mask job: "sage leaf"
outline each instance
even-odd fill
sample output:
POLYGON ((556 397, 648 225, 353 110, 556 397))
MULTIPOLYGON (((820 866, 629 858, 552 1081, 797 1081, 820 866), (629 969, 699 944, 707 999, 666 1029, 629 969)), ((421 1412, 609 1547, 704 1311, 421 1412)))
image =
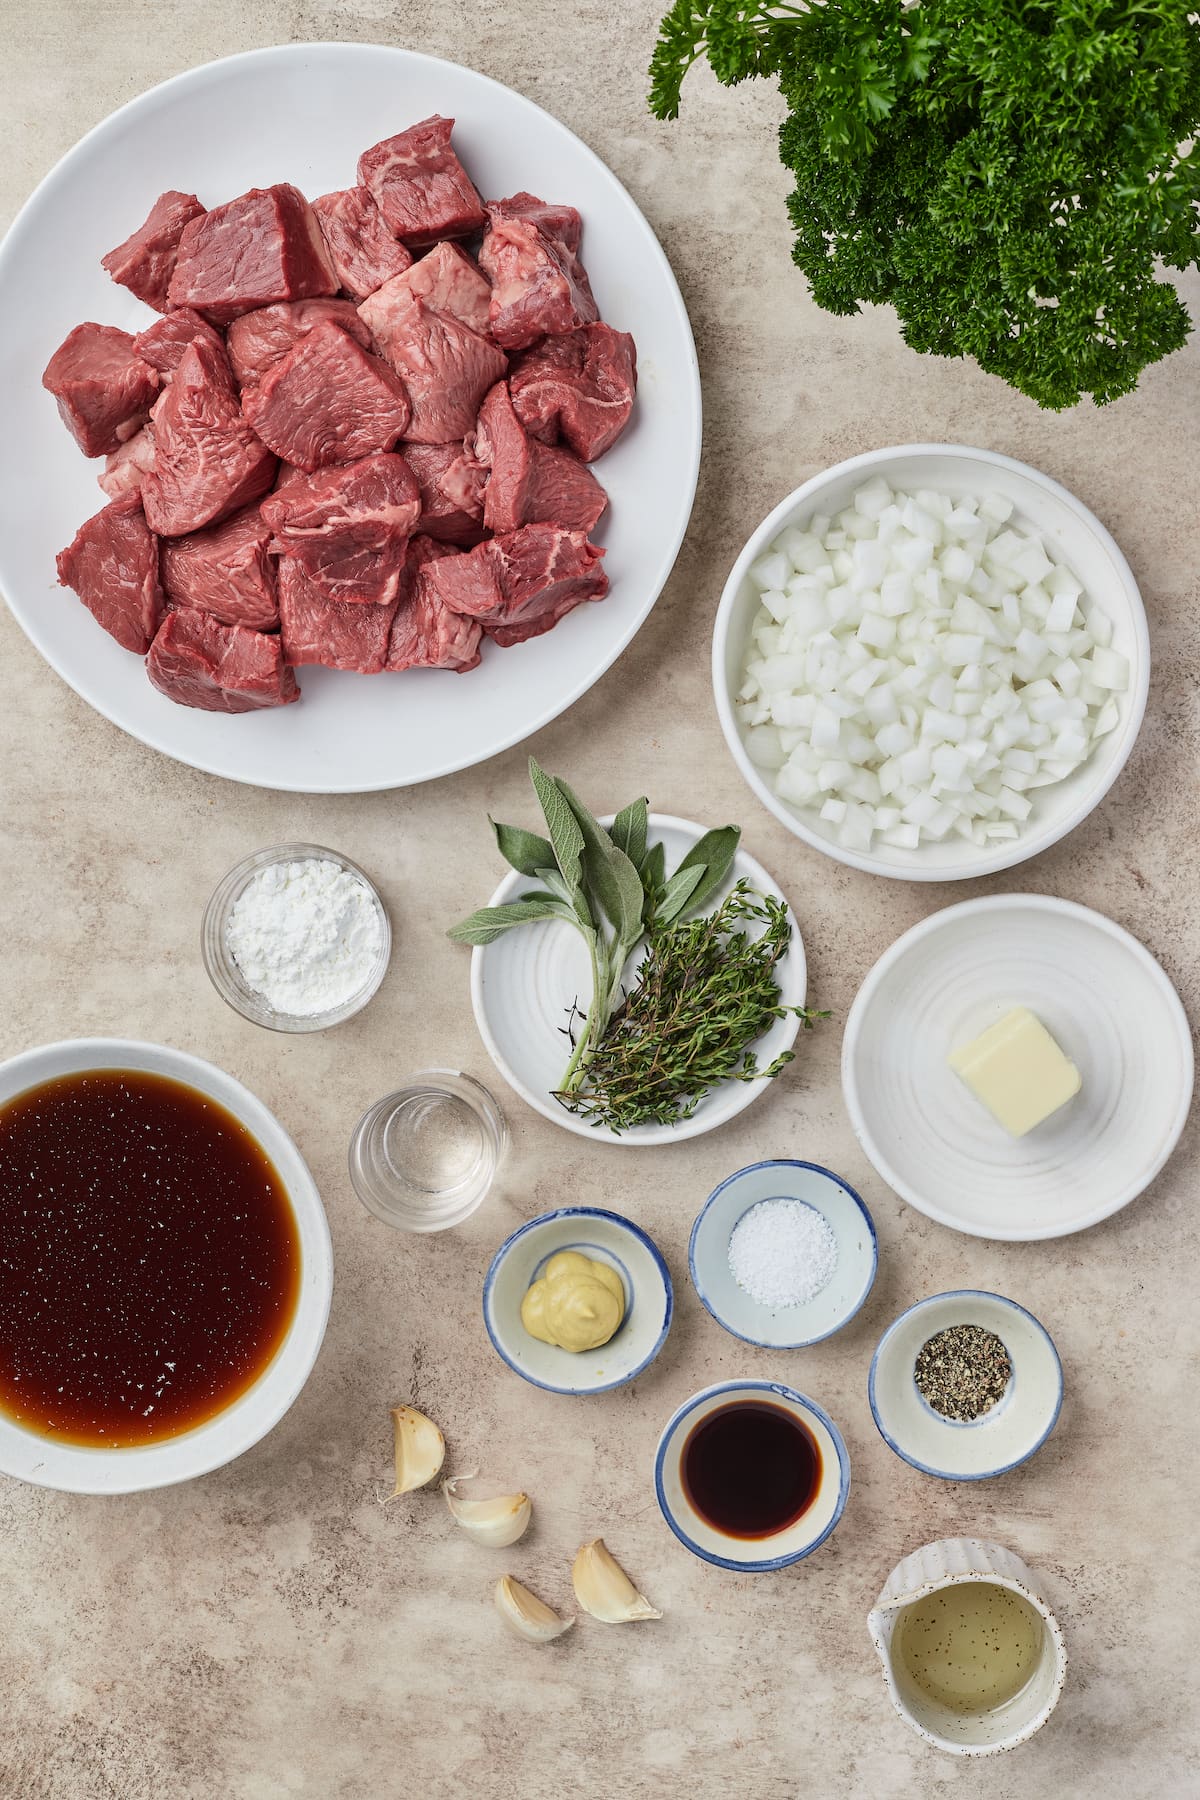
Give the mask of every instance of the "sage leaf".
POLYGON ((698 864, 687 868, 681 867, 670 878, 654 911, 654 921, 657 926, 669 924, 680 915, 691 899, 706 873, 706 867, 698 864))
POLYGON ((686 904, 693 909, 700 907, 717 889, 725 879, 732 865, 740 838, 740 828, 732 825, 707 831, 681 861, 675 874, 698 865, 702 865, 705 871, 686 904))
POLYGON ((479 946, 490 944, 507 931, 524 924, 554 919, 564 919, 573 924, 577 923, 572 909, 551 896, 525 898, 500 906, 480 909, 450 929, 447 935, 454 941, 479 946))
POLYGON ((511 867, 526 876, 536 875, 545 868, 554 866, 555 858, 551 844, 544 838, 523 828, 509 825, 490 819, 500 852, 511 867))
POLYGON ((609 834, 614 844, 626 854, 639 872, 646 854, 648 825, 648 799, 642 796, 620 811, 615 818, 609 834))
POLYGON ((648 894, 654 897, 662 888, 666 880, 665 865, 665 846, 660 839, 649 847, 641 862, 641 872, 643 884, 648 894))
POLYGON ((633 943, 641 934, 645 895, 638 872, 631 860, 617 845, 564 781, 557 778, 555 784, 570 808, 584 839, 582 865, 587 884, 599 907, 611 923, 621 944, 633 943))
POLYGON ((546 819, 554 855, 562 874, 573 894, 579 892, 582 876, 581 866, 584 847, 584 838, 574 812, 554 782, 531 757, 529 761, 530 778, 546 819))

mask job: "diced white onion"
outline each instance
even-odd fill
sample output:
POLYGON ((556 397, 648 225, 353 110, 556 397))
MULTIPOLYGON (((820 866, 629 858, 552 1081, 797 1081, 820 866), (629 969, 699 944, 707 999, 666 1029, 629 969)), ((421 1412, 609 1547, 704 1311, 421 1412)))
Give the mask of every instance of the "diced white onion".
POLYGON ((839 845, 869 851, 873 841, 904 851, 953 836, 981 847, 1013 841, 1036 811, 1038 789, 1066 778, 1086 760, 1097 738, 1117 728, 1130 676, 1128 659, 1112 646, 1112 622, 1085 594, 1081 584, 1000 496, 952 497, 930 489, 901 494, 880 477, 860 488, 843 512, 787 528, 749 570, 760 599, 736 703, 749 755, 792 806, 814 809, 839 845))

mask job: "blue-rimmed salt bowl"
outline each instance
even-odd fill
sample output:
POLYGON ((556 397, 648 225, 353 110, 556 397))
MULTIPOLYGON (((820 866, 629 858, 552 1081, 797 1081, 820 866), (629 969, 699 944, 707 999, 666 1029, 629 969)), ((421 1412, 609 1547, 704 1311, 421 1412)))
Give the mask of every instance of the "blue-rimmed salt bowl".
POLYGON ((885 1441, 898 1456, 925 1474, 951 1480, 979 1480, 1003 1474, 1028 1460, 1048 1438, 1058 1418, 1063 1398, 1063 1370, 1054 1342, 1040 1321, 1024 1308, 1004 1296, 981 1290, 958 1290, 930 1296, 902 1313, 883 1335, 873 1357, 868 1378, 868 1396, 875 1423, 885 1441), (914 1378, 915 1359, 928 1338, 958 1323, 976 1325, 994 1333, 1007 1349, 1012 1371, 1005 1393, 995 1405, 972 1422, 944 1418, 922 1396, 914 1378))
POLYGON ((484 1282, 483 1305, 485 1325, 496 1352, 515 1372, 534 1385, 556 1393, 575 1395, 602 1393, 634 1380, 654 1360, 667 1336, 673 1313, 673 1289, 668 1267, 654 1242, 637 1224, 606 1209, 580 1207, 553 1210, 526 1223, 505 1240, 494 1257, 484 1282), (626 1295, 624 1321, 609 1342, 592 1351, 573 1352, 536 1340, 525 1330, 519 1311, 529 1287, 542 1275, 551 1256, 571 1250, 608 1264, 619 1273, 626 1295))
POLYGON ((758 1162, 729 1176, 712 1193, 694 1222, 689 1243, 689 1267, 694 1288, 707 1310, 732 1335, 766 1348, 801 1348, 834 1334, 862 1308, 874 1282, 878 1259, 876 1232, 870 1213, 859 1195, 835 1173, 817 1164, 798 1160, 781 1159, 758 1162), (830 1225, 837 1243, 837 1261, 831 1281, 813 1298, 793 1307, 761 1304, 736 1282, 729 1264, 729 1239, 742 1216, 762 1201, 780 1198, 798 1201, 816 1210, 830 1225))
POLYGON ((782 1384, 750 1379, 717 1384, 697 1392, 674 1413, 660 1437, 655 1460, 655 1487, 659 1506, 670 1529, 687 1549, 706 1562, 737 1572, 759 1572, 782 1569, 811 1555, 831 1535, 844 1511, 850 1488, 850 1461, 842 1435, 827 1413, 814 1400, 782 1384), (698 1512, 688 1496, 682 1473, 683 1454, 692 1431, 710 1414, 737 1401, 766 1402, 791 1412, 807 1429, 816 1444, 820 1459, 820 1476, 814 1498, 800 1519, 778 1531, 759 1538, 738 1537, 720 1531, 698 1512))

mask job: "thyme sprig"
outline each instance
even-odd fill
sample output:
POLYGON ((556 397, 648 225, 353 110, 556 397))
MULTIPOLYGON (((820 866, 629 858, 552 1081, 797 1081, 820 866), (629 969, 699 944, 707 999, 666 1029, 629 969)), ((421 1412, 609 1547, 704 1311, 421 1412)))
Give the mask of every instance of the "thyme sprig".
POLYGON ((759 892, 742 879, 713 914, 665 927, 652 926, 638 978, 591 1051, 585 1088, 559 1092, 556 1097, 571 1112, 618 1132, 646 1123, 672 1124, 691 1117, 707 1092, 726 1080, 750 1081, 775 1076, 794 1056, 789 1050, 760 1068, 753 1047, 777 1020, 795 1015, 807 1029, 826 1014, 782 1004, 776 971, 791 945, 791 925, 784 901, 759 892))

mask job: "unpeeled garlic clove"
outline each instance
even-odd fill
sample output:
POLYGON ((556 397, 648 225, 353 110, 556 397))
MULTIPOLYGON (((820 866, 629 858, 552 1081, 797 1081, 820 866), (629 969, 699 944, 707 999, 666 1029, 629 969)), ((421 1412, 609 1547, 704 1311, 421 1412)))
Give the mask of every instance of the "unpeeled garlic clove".
POLYGON ((457 1484, 467 1477, 455 1477, 443 1481, 441 1485, 451 1516, 475 1541, 488 1547, 507 1547, 519 1540, 529 1526, 532 1510, 531 1501, 525 1493, 476 1500, 460 1498, 456 1491, 457 1484))
POLYGON ((640 1594, 625 1572, 609 1552, 603 1540, 598 1538, 580 1548, 575 1559, 572 1572, 574 1590, 580 1606, 592 1616, 603 1622, 613 1623, 660 1619, 663 1615, 640 1594))
POLYGON ((574 1618, 563 1619, 512 1576, 506 1574, 497 1582, 493 1596, 495 1606, 509 1627, 518 1635, 530 1642, 549 1642, 566 1632, 575 1622, 574 1618))
POLYGON ((391 1409, 394 1428, 395 1485, 392 1498, 425 1486, 440 1472, 445 1456, 445 1441, 442 1433, 433 1421, 412 1406, 400 1406, 391 1409))

